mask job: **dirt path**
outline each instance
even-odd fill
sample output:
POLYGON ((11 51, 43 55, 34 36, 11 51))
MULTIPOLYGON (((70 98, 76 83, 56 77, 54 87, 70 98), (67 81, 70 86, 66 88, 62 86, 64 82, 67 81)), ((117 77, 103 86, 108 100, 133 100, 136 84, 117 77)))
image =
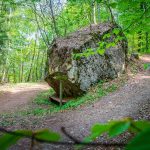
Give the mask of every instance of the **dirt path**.
POLYGON ((23 84, 9 85, 1 85, 0 88, 0 113, 4 112, 8 112, 15 111, 19 109, 23 109, 29 102, 34 99, 36 95, 40 92, 48 89, 49 88, 47 84, 45 83, 21 83, 23 84))
MULTIPOLYGON (((61 133, 64 138, 65 142, 66 141, 70 140, 62 134, 61 131, 61 127, 64 126, 69 133, 78 139, 82 139, 84 137, 88 135, 90 128, 94 123, 101 122, 106 122, 113 119, 119 119, 125 117, 131 117, 135 119, 145 119, 150 120, 150 72, 145 71, 137 74, 134 78, 129 79, 127 83, 117 91, 108 95, 104 97, 100 100, 89 106, 85 106, 74 110, 67 111, 63 113, 57 113, 52 116, 48 115, 42 118, 36 117, 38 116, 27 117, 15 118, 17 124, 9 128, 14 129, 25 128, 29 129, 29 128, 33 129, 38 128, 36 129, 43 128, 50 128, 56 131, 61 133), (24 121, 24 124, 19 122, 20 119, 24 121)), ((45 150, 73 150, 73 147, 67 147, 47 145, 43 145, 45 150)), ((29 145, 23 142, 12 148, 14 150, 27 149, 29 145)), ((142 61, 150 63, 150 56, 146 56, 142 57, 142 61)), ((106 150, 103 148, 96 148, 94 150, 106 150)), ((118 142, 123 140, 121 137, 116 140, 118 142)), ((93 150, 93 148, 90 149, 93 150)))

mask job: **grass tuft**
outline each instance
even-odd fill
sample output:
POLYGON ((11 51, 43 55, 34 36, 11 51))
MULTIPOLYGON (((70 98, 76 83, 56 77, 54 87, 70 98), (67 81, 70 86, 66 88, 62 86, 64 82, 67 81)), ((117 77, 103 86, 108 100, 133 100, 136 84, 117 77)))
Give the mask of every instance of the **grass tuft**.
POLYGON ((144 70, 146 70, 150 67, 150 63, 145 63, 144 65, 143 63, 144 70))
POLYGON ((53 89, 51 89, 45 92, 40 93, 34 100, 33 103, 36 107, 32 109, 30 109, 25 113, 28 114, 39 115, 43 115, 51 113, 59 112, 60 111, 64 111, 70 109, 74 109, 78 107, 86 104, 90 104, 98 100, 102 97, 107 95, 108 94, 117 90, 118 88, 117 84, 113 83, 114 84, 109 84, 103 81, 102 81, 98 83, 98 85, 90 89, 87 93, 80 97, 73 99, 65 104, 61 107, 60 106, 49 101, 49 96, 53 95, 54 93, 53 89))

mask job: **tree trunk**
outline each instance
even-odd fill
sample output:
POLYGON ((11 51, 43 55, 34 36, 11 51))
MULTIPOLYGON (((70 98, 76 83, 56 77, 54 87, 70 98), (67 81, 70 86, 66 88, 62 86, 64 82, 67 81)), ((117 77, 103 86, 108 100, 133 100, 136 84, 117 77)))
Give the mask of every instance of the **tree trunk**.
POLYGON ((96 17, 96 2, 94 0, 93 5, 93 16, 94 24, 97 24, 96 17))
POLYGON ((39 61, 40 50, 38 50, 37 60, 36 61, 35 74, 36 81, 39 79, 38 74, 39 61))
MULTIPOLYGON (((35 59, 35 51, 36 51, 36 40, 37 40, 37 37, 36 37, 36 39, 35 38, 34 51, 33 51, 33 56, 32 55, 31 66, 30 66, 29 75, 28 75, 27 82, 29 82, 31 80, 32 70, 33 68, 34 59, 35 59)), ((36 35, 37 36, 37 35, 36 35)))
MULTIPOLYGON (((40 67, 41 65, 40 70, 40 79, 44 78, 43 77, 43 68, 45 68, 45 66, 44 64, 43 66, 45 55, 43 54, 41 62, 41 63, 40 67)), ((45 70, 46 70, 47 69, 45 69, 45 70)))
POLYGON ((100 7, 100 3, 97 3, 97 7, 98 15, 98 22, 102 21, 101 20, 101 12, 100 7))
POLYGON ((20 82, 23 82, 23 79, 24 75, 23 77, 24 67, 24 63, 22 61, 21 63, 20 70, 21 68, 20 75, 20 82))
POLYGON ((142 32, 140 30, 138 33, 138 52, 141 52, 142 48, 141 49, 142 45, 142 41, 141 43, 142 39, 142 32))
POLYGON ((5 82, 6 75, 6 71, 5 64, 2 72, 2 76, 1 83, 5 82))
POLYGON ((17 81, 16 78, 16 74, 15 65, 13 63, 13 73, 14 83, 18 82, 17 81))
POLYGON ((149 49, 149 33, 147 31, 145 34, 145 40, 146 44, 145 42, 145 49, 147 53, 149 49))

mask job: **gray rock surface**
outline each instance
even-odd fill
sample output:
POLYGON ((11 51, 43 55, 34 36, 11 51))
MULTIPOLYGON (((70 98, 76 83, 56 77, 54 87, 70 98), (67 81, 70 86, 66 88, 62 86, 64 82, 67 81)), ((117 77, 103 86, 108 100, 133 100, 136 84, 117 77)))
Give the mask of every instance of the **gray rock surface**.
POLYGON ((117 77, 125 71, 126 62, 127 58, 127 42, 125 38, 115 43, 115 45, 105 49, 105 54, 99 54, 96 52, 99 47, 99 42, 112 43, 115 41, 116 37, 121 36, 125 36, 120 32, 119 35, 115 35, 113 32, 114 29, 118 28, 117 26, 110 23, 102 23, 104 24, 93 25, 89 27, 80 30, 76 32, 69 35, 68 37, 55 39, 48 53, 47 74, 45 79, 51 87, 55 90, 57 95, 59 96, 59 79, 62 78, 63 87, 63 96, 72 97, 78 96, 87 91, 91 86, 95 84, 99 81, 103 79, 112 79, 117 77), (91 49, 94 54, 88 57, 83 56, 77 59, 72 57, 74 54, 85 53, 86 49, 91 49), (103 36, 110 33, 110 36, 104 40, 103 36), (63 80, 62 77, 63 75, 63 80))

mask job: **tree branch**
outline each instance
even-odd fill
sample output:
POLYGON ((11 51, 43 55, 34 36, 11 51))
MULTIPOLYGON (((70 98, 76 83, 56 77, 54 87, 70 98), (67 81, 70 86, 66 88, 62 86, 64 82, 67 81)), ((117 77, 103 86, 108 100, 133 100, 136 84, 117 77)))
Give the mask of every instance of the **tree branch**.
POLYGON ((110 143, 92 142, 89 143, 80 141, 81 140, 78 140, 72 136, 68 133, 67 132, 64 127, 61 128, 63 133, 70 139, 74 142, 65 142, 61 141, 57 142, 54 141, 44 140, 39 139, 34 136, 33 137, 34 133, 30 137, 30 135, 19 133, 17 133, 13 131, 7 130, 3 128, 0 127, 0 132, 5 133, 16 136, 20 136, 21 137, 26 138, 37 141, 37 142, 50 144, 57 145, 63 145, 72 146, 77 145, 90 146, 95 147, 99 146, 104 147, 122 147, 126 146, 126 143, 110 143))
POLYGON ((123 30, 123 32, 126 31, 133 25, 137 22, 139 21, 137 20, 141 20, 145 14, 149 9, 150 7, 148 7, 139 18, 135 19, 128 27, 123 30))

